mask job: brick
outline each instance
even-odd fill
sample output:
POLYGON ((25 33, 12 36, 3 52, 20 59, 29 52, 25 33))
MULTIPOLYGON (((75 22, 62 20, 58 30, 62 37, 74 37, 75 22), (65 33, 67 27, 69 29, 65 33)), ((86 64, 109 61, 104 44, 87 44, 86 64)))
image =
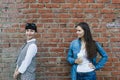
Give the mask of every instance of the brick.
POLYGON ((85 15, 83 14, 77 13, 73 13, 72 17, 75 18, 85 18, 85 15))
POLYGON ((12 2, 12 4, 16 1, 14 0, 5 0, 7 1, 2 0, 1 2, 5 4, 7 3, 11 4, 12 2))
POLYGON ((39 21, 42 23, 50 23, 55 21, 52 19, 43 19, 39 21))
POLYGON ((106 29, 104 28, 94 28, 94 30, 93 28, 94 32, 103 32, 104 31, 105 33, 106 29))
POLYGON ((32 13, 36 13, 37 12, 36 9, 25 9, 24 11, 23 9, 24 14, 32 13))
POLYGON ((102 71, 112 71, 116 70, 112 67, 106 67, 108 68, 103 68, 102 71))
POLYGON ((37 1, 41 3, 45 2, 46 3, 50 2, 50 0, 39 0, 37 1))
POLYGON ((109 18, 105 18, 104 20, 101 21, 108 23, 113 21, 109 18))
POLYGON ((66 0, 67 3, 78 3, 80 1, 78 0, 66 0))
POLYGON ((93 3, 95 1, 93 0, 80 0, 81 3, 93 3))
POLYGON ((95 10, 91 9, 85 9, 85 12, 88 13, 97 13, 99 11, 95 9, 93 9, 95 10))
POLYGON ((46 6, 43 4, 30 4, 30 8, 44 8, 46 6))
POLYGON ((67 43, 62 43, 64 44, 60 44, 59 47, 69 47, 69 44, 67 43))
POLYGON ((50 49, 50 52, 64 52, 64 49, 62 48, 54 48, 50 49))
POLYGON ((113 48, 112 51, 115 52, 120 52, 120 49, 118 48, 113 48))
POLYGON ((23 0, 23 2, 28 3, 28 2, 32 3, 36 1, 37 0, 23 0))
POLYGON ((42 35, 46 38, 52 38, 56 37, 56 34, 44 34, 42 35))
POLYGON ((79 9, 71 9, 70 12, 75 13, 80 13, 84 11, 80 9, 79 9))
POLYGON ((48 32, 50 32, 53 33, 51 32, 56 33, 62 33, 64 31, 61 29, 56 28, 52 29, 48 32))
POLYGON ((55 15, 53 14, 47 13, 49 14, 43 14, 42 13, 41 18, 54 18, 55 15))
POLYGON ((50 42, 56 42, 54 43, 60 42, 61 44, 62 40, 63 39, 59 39, 55 38, 56 39, 49 39, 50 42))
POLYGON ((48 9, 40 9, 39 8, 38 13, 52 13, 52 10, 48 9))
POLYGON ((55 22, 58 23, 66 23, 70 20, 68 19, 63 19, 65 18, 61 19, 55 19, 55 22))
POLYGON ((71 22, 76 23, 80 22, 84 22, 86 20, 82 18, 81 19, 79 18, 75 18, 71 20, 71 22))
POLYGON ((56 15, 56 18, 70 18, 70 15, 66 13, 64 14, 60 14, 56 15))
MULTIPOLYGON (((108 80, 117 80, 117 77, 106 77, 103 79, 108 80)), ((119 80, 119 79, 118 78, 118 80, 119 80)))
POLYGON ((64 8, 73 8, 75 6, 71 3, 66 3, 68 4, 62 4, 61 7, 64 8))
POLYGON ((63 41, 68 42, 70 42, 74 39, 76 38, 67 38, 63 41))
POLYGON ((29 8, 29 4, 18 4, 16 7, 19 9, 29 8))
POLYGON ((50 4, 46 4, 46 8, 60 8, 60 5, 56 3, 52 3, 50 4))
POLYGON ((112 3, 119 4, 120 4, 120 0, 112 0, 112 3))
POLYGON ((111 74, 113 75, 111 76, 120 75, 120 72, 112 72, 111 74))
POLYGON ((64 3, 66 1, 64 0, 51 0, 52 3, 64 3))
POLYGON ((109 13, 113 13, 113 10, 109 9, 103 9, 102 8, 101 13, 107 13, 105 14, 109 13))
POLYGON ((105 72, 102 71, 96 74, 99 76, 110 76, 112 74, 110 72, 106 71, 107 72, 103 71, 105 72))
POLYGON ((54 43, 49 44, 51 43, 46 44, 48 43, 41 45, 41 47, 57 47, 57 45, 58 44, 54 43))
POLYGON ((106 6, 104 4, 100 3, 97 3, 89 5, 93 8, 104 8, 106 6))
MULTIPOLYGON (((105 48, 105 51, 109 53, 110 52, 112 51, 108 48, 105 48)), ((103 47, 107 47, 109 46, 104 46, 104 45, 103 43, 103 47)))
POLYGON ((114 8, 119 9, 120 8, 119 4, 110 4, 109 3, 108 8, 114 8))
POLYGON ((120 40, 120 38, 111 38, 111 42, 119 42, 120 40))
POLYGON ((120 60, 116 58, 109 58, 108 61, 111 62, 111 61, 114 62, 118 62, 120 60))
POLYGON ((115 16, 114 14, 106 14, 102 16, 105 18, 113 18, 114 20, 115 16))
POLYGON ((75 7, 78 8, 89 8, 89 5, 88 4, 84 4, 78 3, 80 4, 76 4, 75 7))
POLYGON ((105 37, 101 38, 96 38, 97 41, 102 42, 107 42, 108 41, 107 38, 103 38, 105 37))
POLYGON ((99 77, 98 75, 97 80, 104 80, 104 78, 103 77, 99 77))
POLYGON ((22 2, 22 0, 16 0, 17 4, 18 3, 22 2))
MULTIPOLYGON (((112 67, 112 63, 108 62, 107 61, 106 66, 107 66, 112 67)), ((107 68, 108 67, 106 67, 106 68, 107 68)))
POLYGON ((40 15, 35 13, 36 14, 30 14, 25 17, 27 18, 36 18, 40 17, 40 15))
POLYGON ((97 0, 98 3, 105 3, 110 2, 110 0, 97 0))
POLYGON ((17 29, 4 29, 3 32, 11 32, 12 33, 17 32, 17 29))

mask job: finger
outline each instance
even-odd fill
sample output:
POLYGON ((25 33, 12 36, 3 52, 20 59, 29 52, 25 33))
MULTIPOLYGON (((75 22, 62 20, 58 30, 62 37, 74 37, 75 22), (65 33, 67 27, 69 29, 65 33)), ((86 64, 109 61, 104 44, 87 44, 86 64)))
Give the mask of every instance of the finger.
POLYGON ((15 78, 15 73, 13 76, 14 80, 15 78))

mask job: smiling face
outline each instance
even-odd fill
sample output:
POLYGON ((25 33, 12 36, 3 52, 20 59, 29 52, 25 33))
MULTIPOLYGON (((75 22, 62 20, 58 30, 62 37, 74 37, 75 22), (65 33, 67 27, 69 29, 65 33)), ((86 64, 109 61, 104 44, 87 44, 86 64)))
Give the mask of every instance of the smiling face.
POLYGON ((26 34, 27 40, 29 40, 33 38, 34 38, 35 32, 35 30, 30 29, 26 29, 26 34))
POLYGON ((78 38, 83 38, 84 34, 84 30, 79 26, 76 27, 76 32, 78 36, 78 38))

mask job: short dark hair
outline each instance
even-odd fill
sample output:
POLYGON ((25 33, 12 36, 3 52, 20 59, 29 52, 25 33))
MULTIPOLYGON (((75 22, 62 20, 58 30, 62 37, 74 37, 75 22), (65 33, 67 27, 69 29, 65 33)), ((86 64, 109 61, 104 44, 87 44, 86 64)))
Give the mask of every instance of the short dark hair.
POLYGON ((30 29, 35 30, 36 33, 37 31, 37 27, 35 23, 26 23, 25 29, 30 29))

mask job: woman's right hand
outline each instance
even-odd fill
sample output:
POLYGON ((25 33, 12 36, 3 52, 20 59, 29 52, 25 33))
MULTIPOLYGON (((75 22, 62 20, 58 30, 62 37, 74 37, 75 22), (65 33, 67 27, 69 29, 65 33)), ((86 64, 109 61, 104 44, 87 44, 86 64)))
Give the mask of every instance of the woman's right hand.
POLYGON ((78 64, 82 63, 82 58, 77 58, 75 61, 76 64, 78 64))

